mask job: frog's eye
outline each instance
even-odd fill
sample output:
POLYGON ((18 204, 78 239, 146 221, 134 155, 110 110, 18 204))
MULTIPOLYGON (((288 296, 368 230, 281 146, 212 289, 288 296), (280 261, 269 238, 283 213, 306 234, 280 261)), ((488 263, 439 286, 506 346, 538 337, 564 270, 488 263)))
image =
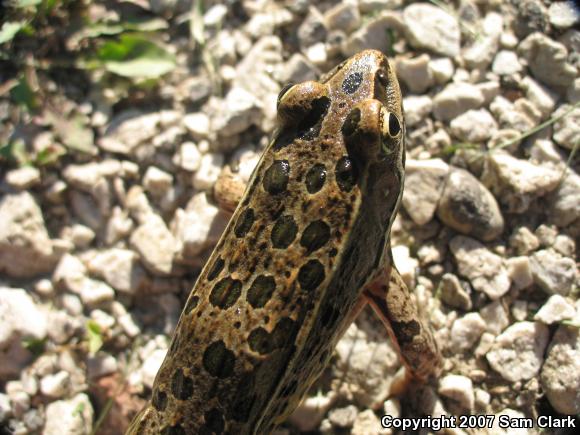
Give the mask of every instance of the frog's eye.
POLYGON ((291 88, 294 87, 294 83, 288 83, 283 87, 278 95, 277 100, 277 107, 279 106, 281 101, 291 88))
POLYGON ((386 139, 391 138, 395 138, 399 136, 402 130, 401 124, 397 116, 390 112, 385 111, 383 114, 383 121, 382 130, 383 138, 386 139))

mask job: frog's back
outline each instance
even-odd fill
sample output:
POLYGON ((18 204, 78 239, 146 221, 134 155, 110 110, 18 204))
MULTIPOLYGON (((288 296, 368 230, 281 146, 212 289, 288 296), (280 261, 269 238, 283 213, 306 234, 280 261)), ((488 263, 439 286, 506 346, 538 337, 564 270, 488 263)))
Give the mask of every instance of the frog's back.
POLYGON ((280 130, 260 160, 242 200, 186 303, 166 358, 156 378, 151 402, 134 423, 131 433, 201 434, 222 433, 263 433, 289 413, 324 367, 364 285, 382 261, 390 225, 399 199, 402 180, 402 150, 393 161, 372 163, 349 148, 343 139, 344 123, 355 106, 365 100, 378 98, 402 120, 400 96, 396 80, 383 55, 374 51, 366 51, 349 60, 319 83, 311 82, 299 85, 282 94, 279 101, 280 130), (392 83, 377 91, 376 72, 382 68, 392 83))

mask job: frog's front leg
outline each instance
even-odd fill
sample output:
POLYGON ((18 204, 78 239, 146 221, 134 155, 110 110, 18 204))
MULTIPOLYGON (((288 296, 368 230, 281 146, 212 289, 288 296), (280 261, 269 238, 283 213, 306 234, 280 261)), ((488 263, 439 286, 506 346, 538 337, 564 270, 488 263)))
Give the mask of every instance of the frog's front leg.
POLYGON ((394 266, 389 251, 389 267, 385 267, 378 275, 363 291, 363 295, 383 322, 392 340, 398 348, 402 360, 407 369, 410 376, 424 382, 429 376, 438 374, 442 365, 441 355, 434 337, 428 325, 422 319, 407 287, 399 273, 394 266))

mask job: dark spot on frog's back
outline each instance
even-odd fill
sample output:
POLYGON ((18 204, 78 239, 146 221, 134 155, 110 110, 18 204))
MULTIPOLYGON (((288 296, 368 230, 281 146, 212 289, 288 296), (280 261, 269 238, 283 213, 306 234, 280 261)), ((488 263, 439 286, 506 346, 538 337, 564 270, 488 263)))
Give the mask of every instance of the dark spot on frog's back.
POLYGON ((241 281, 227 277, 217 282, 213 288, 209 298, 212 305, 223 309, 231 307, 236 302, 240 295, 242 285, 241 281))
POLYGON ((259 327, 251 331, 248 337, 248 342, 252 350, 263 355, 267 354, 277 349, 283 349, 288 348, 293 343, 297 327, 296 322, 288 317, 283 317, 276 325, 274 329, 271 333, 268 333, 266 329, 259 327))
POLYGON ((302 266, 299 271, 298 277, 298 281, 302 289, 305 290, 310 291, 315 289, 321 284, 325 277, 324 266, 317 260, 310 260, 302 266))
POLYGON ((290 344, 294 342, 294 337, 297 330, 297 325, 295 321, 288 317, 283 317, 285 318, 280 319, 272 332, 272 338, 273 344, 275 348, 287 348, 290 344))
POLYGON ((360 108, 355 108, 350 112, 342 126, 341 130, 344 135, 348 137, 354 133, 359 125, 362 114, 360 108))
POLYGON ((167 405, 167 394, 164 392, 158 389, 156 389, 153 394, 152 399, 152 403, 155 408, 159 411, 164 411, 167 405))
POLYGON ((360 72, 355 72, 355 73, 348 75, 345 79, 342 84, 342 88, 344 92, 348 94, 352 94, 357 91, 363 80, 363 74, 360 72))
POLYGON ((295 238, 298 230, 298 228, 293 217, 289 215, 286 215, 279 218, 272 229, 271 236, 272 243, 274 248, 283 249, 287 248, 291 244, 295 238))
POLYGON ((254 222, 255 216, 253 208, 247 208, 240 214, 235 226, 234 231, 235 235, 239 238, 243 237, 247 234, 254 222))
POLYGON ((199 297, 197 296, 190 296, 187 302, 184 310, 184 314, 187 315, 195 308, 197 307, 199 301, 199 297))
POLYGON ((275 195, 283 192, 286 190, 289 179, 290 170, 290 166, 287 160, 275 160, 272 164, 266 171, 264 176, 263 183, 264 189, 269 193, 275 195))
POLYGON ((270 299, 275 289, 276 285, 274 277, 270 276, 260 275, 254 281, 248 291, 247 295, 247 299, 250 304, 255 308, 260 308, 264 306, 270 299))
POLYGON ((314 164, 309 170, 306 175, 305 181, 307 190, 311 195, 319 191, 323 186, 325 182, 327 175, 326 167, 322 164, 314 164))
POLYGON ((171 391, 175 397, 180 400, 188 400, 192 396, 193 392, 193 379, 185 375, 182 369, 177 369, 174 373, 172 377, 171 386, 171 391))
POLYGON ((224 432, 225 423, 223 415, 218 408, 214 408, 204 414, 205 425, 203 429, 207 429, 207 434, 220 434, 224 432))
POLYGON ((328 224, 321 220, 318 220, 311 223, 307 226, 303 232, 300 242, 301 245, 307 249, 308 253, 314 252, 325 245, 328 241, 330 237, 330 228, 328 224))
POLYGON ((225 261, 220 257, 218 257, 214 263, 207 277, 208 281, 211 281, 217 277, 223 268, 225 264, 225 261))
POLYGON ((253 351, 263 355, 270 353, 273 349, 271 337, 269 333, 262 327, 258 327, 250 332, 248 338, 248 342, 250 347, 253 351))
POLYGON ((308 113, 302 120, 298 126, 297 131, 297 136, 304 140, 311 140, 315 138, 319 135, 323 120, 330 106, 330 98, 323 96, 313 100, 310 111, 308 113))
POLYGON ((207 347, 203 355, 203 365, 206 371, 211 375, 223 379, 232 376, 234 371, 235 355, 231 350, 227 349, 223 341, 219 340, 219 341, 214 342, 207 347))
POLYGON ((169 426, 168 426, 164 428, 161 432, 161 435, 186 435, 186 433, 182 426, 178 424, 175 425, 169 426))
POLYGON ((339 187, 343 191, 348 192, 353 188, 356 183, 357 179, 357 172, 354 166, 352 160, 348 156, 344 156, 337 162, 335 170, 336 181, 339 187))

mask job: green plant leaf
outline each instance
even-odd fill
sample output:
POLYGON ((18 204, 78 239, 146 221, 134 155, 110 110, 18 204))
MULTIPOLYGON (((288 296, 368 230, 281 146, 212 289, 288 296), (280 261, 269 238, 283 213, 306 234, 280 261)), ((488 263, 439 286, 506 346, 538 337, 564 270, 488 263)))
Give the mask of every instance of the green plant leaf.
POLYGON ((19 31, 22 30, 26 23, 22 21, 20 22, 5 22, 0 30, 0 44, 2 44, 12 40, 19 31))
POLYGON ((167 29, 169 27, 167 21, 161 18, 149 18, 145 19, 137 18, 129 18, 126 22, 121 24, 126 30, 138 31, 143 32, 150 32, 167 29))
POLYGON ((0 161, 3 159, 9 162, 14 163, 19 166, 23 166, 30 163, 30 157, 26 149, 25 143, 22 140, 18 139, 0 146, 0 161))
POLYGON ((32 164, 36 167, 40 167, 50 165, 58 161, 60 157, 66 154, 66 150, 62 147, 58 146, 48 146, 43 149, 37 152, 33 160, 32 164))
POLYGON ((164 49, 145 38, 139 35, 127 34, 123 34, 118 41, 111 41, 104 44, 97 53, 97 57, 102 63, 106 70, 121 76, 131 78, 157 78, 174 69, 176 63, 175 56, 164 49))
POLYGON ((474 149, 478 149, 480 147, 476 144, 472 143, 456 143, 445 147, 442 151, 443 156, 444 155, 451 155, 458 151, 463 149, 466 150, 474 149))
POLYGON ((93 320, 87 320, 86 326, 89 348, 89 354, 94 355, 99 351, 103 344, 103 340, 101 327, 93 320))
POLYGON ((34 92, 24 77, 21 77, 19 80, 17 85, 10 90, 10 94, 13 101, 17 104, 24 106, 31 111, 38 107, 38 101, 36 96, 34 92))
POLYGON ((70 35, 67 41, 67 46, 73 49, 78 49, 80 42, 86 39, 91 39, 106 36, 116 35, 123 32, 123 27, 118 23, 105 23, 99 22, 97 23, 91 23, 81 28, 70 35))
POLYGON ((90 24, 84 27, 70 36, 68 44, 73 47, 77 47, 80 42, 85 39, 91 39, 106 36, 118 35, 126 31, 150 32, 168 29, 168 22, 160 18, 146 19, 136 19, 130 19, 125 22, 99 22, 90 24))
POLYGON ((23 347, 32 353, 34 357, 40 356, 44 351, 46 343, 46 339, 26 338, 21 341, 23 347))
POLYGON ((41 3, 43 1, 41 0, 16 0, 15 5, 16 7, 20 8, 24 8, 32 6, 35 6, 41 3))

